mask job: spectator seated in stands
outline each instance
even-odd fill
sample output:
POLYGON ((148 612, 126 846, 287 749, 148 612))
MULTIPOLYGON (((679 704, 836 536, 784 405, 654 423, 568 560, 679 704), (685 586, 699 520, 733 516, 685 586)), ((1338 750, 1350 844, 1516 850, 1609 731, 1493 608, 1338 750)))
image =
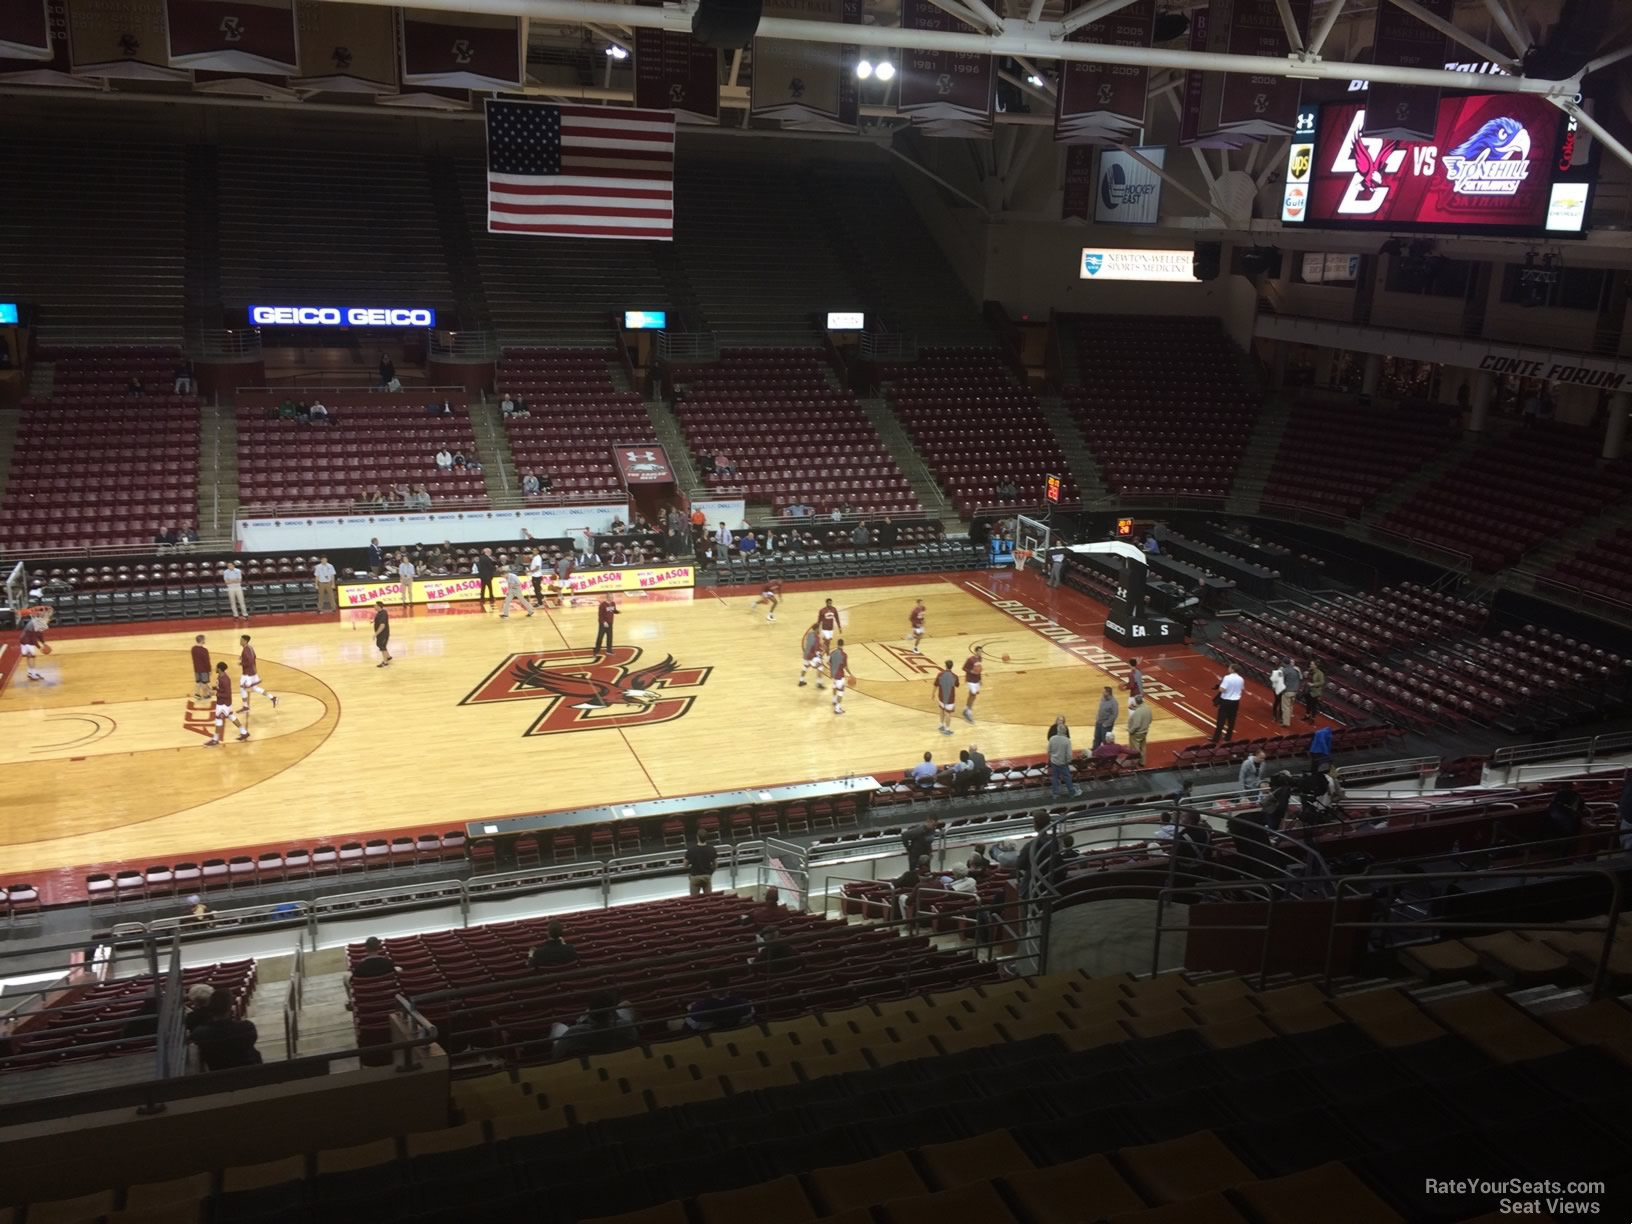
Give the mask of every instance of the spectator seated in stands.
POLYGON ((578 955, 574 946, 564 941, 564 925, 558 921, 552 921, 547 928, 547 941, 531 950, 528 960, 529 967, 538 970, 556 969, 578 964, 578 955))
POLYGON ((314 425, 327 425, 331 423, 331 415, 327 407, 319 401, 315 401, 307 408, 307 415, 310 423, 314 425))
POLYGON ((300 413, 300 404, 291 398, 282 401, 273 409, 268 409, 268 415, 289 420, 297 419, 300 413))
POLYGON ((1177 835, 1174 839, 1174 855, 1205 862, 1212 857, 1212 830, 1202 820, 1199 812, 1194 809, 1187 809, 1180 813, 1177 835))
POLYGON ((951 878, 948 887, 950 891, 972 895, 978 894, 978 881, 970 873, 969 867, 965 864, 955 864, 951 869, 951 878))
POLYGON ((198 534, 195 528, 185 527, 178 532, 177 547, 188 548, 197 543, 198 534))
POLYGON ((936 784, 938 773, 937 767, 933 763, 933 754, 929 751, 925 751, 921 762, 908 771, 907 776, 910 781, 921 790, 933 790, 936 784))
POLYGON ((1560 838, 1574 837, 1580 833, 1587 811, 1585 801, 1576 789, 1574 783, 1565 780, 1555 791, 1546 814, 1546 819, 1549 835, 1560 838))
POLYGON ((202 1067, 209 1071, 257 1065, 264 1061, 257 1048, 258 1030, 252 1022, 234 1017, 234 999, 231 990, 216 988, 205 1006, 204 1017, 190 1029, 189 1038, 197 1049, 202 1067))
POLYGON ((1019 496, 1019 490, 1014 476, 1008 476, 997 488, 997 496, 1004 501, 1013 501, 1019 496))
POLYGON ((456 450, 453 454, 453 467, 457 470, 464 470, 467 465, 466 455, 460 450, 456 450))
POLYGON ((208 1005, 215 991, 208 983, 199 982, 190 986, 186 992, 183 1019, 184 1030, 190 1035, 194 1028, 205 1020, 208 1014, 208 1005))
POLYGON ((140 396, 145 394, 145 388, 139 375, 132 375, 127 385, 127 393, 134 396, 140 396))
POLYGON ((454 415, 451 405, 447 399, 439 402, 432 401, 427 404, 427 415, 450 417, 454 415))
POLYGON ((608 565, 614 568, 621 568, 630 565, 630 556, 621 543, 614 543, 607 559, 608 565))
POLYGON ((521 477, 521 489, 524 495, 537 495, 541 490, 541 483, 536 473, 529 468, 521 477))
POLYGON ((411 496, 411 507, 421 510, 430 510, 433 504, 433 498, 427 487, 422 484, 415 487, 411 496))
POLYGON ((762 930, 756 938, 759 945, 757 952, 749 963, 770 973, 779 973, 794 970, 799 967, 799 958, 793 946, 781 937, 779 927, 769 926, 762 930))
POLYGON ((1164 841, 1172 841, 1176 836, 1177 830, 1174 824, 1174 816, 1171 811, 1165 810, 1160 814, 1160 824, 1151 836, 1153 840, 1164 841))
POLYGON ((1103 761, 1108 760, 1114 761, 1120 758, 1133 755, 1132 750, 1116 741, 1114 730, 1108 730, 1105 734, 1105 739, 1100 745, 1092 750, 1091 754, 1094 759, 1103 761))
MULTIPOLYGON (((436 453, 434 461, 438 469, 443 472, 450 470, 453 466, 453 454, 444 447, 436 453)), ((524 482, 524 491, 526 491, 524 482)))
POLYGON ((474 474, 481 474, 483 471, 483 466, 473 455, 466 460, 465 469, 467 473, 474 474))
POLYGON ((156 532, 153 543, 160 549, 175 545, 178 541, 177 532, 173 526, 165 525, 156 532))
POLYGON ((609 1053, 630 1048, 638 1043, 634 1012, 610 992, 601 991, 590 997, 588 1010, 571 1026, 556 1024, 552 1029, 555 1057, 565 1057, 609 1053))
POLYGON ((728 453, 722 452, 714 455, 713 460, 713 470, 715 474, 729 477, 737 474, 737 466, 733 458, 728 453))
POLYGON ((683 1026, 690 1031, 705 1031, 736 1028, 752 1023, 754 1019, 753 1002, 730 986, 730 974, 724 970, 715 970, 708 978, 709 993, 689 1004, 683 1026))
POLYGON ((174 378, 173 393, 178 395, 187 394, 192 394, 196 392, 196 384, 193 377, 193 367, 191 362, 184 357, 177 365, 174 372, 174 378))
POLYGON ((381 940, 377 937, 371 936, 364 941, 365 956, 352 968, 352 978, 368 978, 388 976, 396 972, 396 966, 386 953, 381 940))
POLYGON ((737 540, 737 548, 740 556, 749 556, 755 553, 758 547, 757 538, 753 532, 748 532, 737 540))
POLYGON ((501 412, 504 417, 510 417, 516 412, 516 405, 510 393, 506 392, 503 397, 500 404, 501 412))
POLYGON ((1144 551, 1149 555, 1160 555, 1160 545, 1157 537, 1153 532, 1144 536, 1143 545, 1144 551))

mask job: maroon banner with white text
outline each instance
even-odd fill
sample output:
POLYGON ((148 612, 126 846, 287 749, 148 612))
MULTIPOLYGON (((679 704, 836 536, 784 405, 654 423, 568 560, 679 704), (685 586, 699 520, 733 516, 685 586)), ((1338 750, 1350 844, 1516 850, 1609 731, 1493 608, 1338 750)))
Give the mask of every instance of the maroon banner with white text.
POLYGON ((1077 218, 1087 221, 1092 214, 1095 185, 1094 164, 1094 147, 1088 144, 1067 145, 1062 198, 1062 220, 1077 218))
MULTIPOLYGON (((985 135, 991 121, 994 106, 996 77, 994 62, 991 56, 975 53, 924 50, 907 47, 901 51, 899 108, 929 135, 985 135)), ((902 29, 965 33, 973 32, 968 26, 928 0, 901 0, 902 29)))
POLYGON ((656 443, 622 444, 612 449, 623 482, 630 487, 645 485, 668 484, 676 483, 675 477, 664 448, 656 443))
MULTIPOLYGON (((1265 74, 1204 72, 1199 117, 1199 135, 1218 133, 1251 137, 1288 136, 1295 130, 1300 86, 1296 79, 1265 74)), ((1284 61, 1291 47, 1276 0, 1214 0, 1210 7, 1206 49, 1212 53, 1259 56, 1284 61)), ((1312 0, 1286 0, 1301 36, 1307 38, 1312 0)))
POLYGON ((46 0, 9 0, 6 4, 0 5, 0 57, 40 61, 51 58, 49 8, 46 0))
MULTIPOLYGON (((673 30, 638 28, 633 33, 635 93, 634 104, 639 109, 666 109, 674 111, 678 119, 703 123, 719 123, 720 55, 718 49, 707 46, 687 33, 673 30)), ((639 0, 645 7, 661 7, 661 0, 639 0)))
POLYGON ((295 72, 298 66, 294 0, 165 0, 169 58, 171 65, 224 73, 253 73, 280 76, 295 72))
POLYGON ((43 60, 32 57, 16 58, 0 55, 0 82, 41 86, 96 88, 94 81, 73 76, 68 37, 67 0, 46 0, 47 30, 49 56, 43 60))
POLYGON ((526 20, 519 18, 468 13, 448 13, 424 10, 400 10, 403 84, 457 89, 495 90, 520 88, 525 78, 526 20))
MULTIPOLYGON (((1150 70, 1145 66, 1066 61, 1061 64, 1054 139, 1061 143, 1140 143, 1145 121, 1150 70)), ((1152 40, 1156 8, 1155 0, 1137 0, 1129 6, 1080 28, 1068 37, 1068 41, 1119 46, 1149 48, 1152 40)), ((1067 0, 1067 15, 1088 0, 1067 0)))
MULTIPOLYGON (((1362 136, 1416 142, 1434 139, 1441 91, 1436 87, 1370 82, 1362 136)), ((1447 56, 1447 40, 1443 33, 1393 5, 1384 3, 1377 9, 1372 62, 1377 65, 1443 69, 1447 56)), ((1452 18, 1454 0, 1419 0, 1425 10, 1447 21, 1452 18)))

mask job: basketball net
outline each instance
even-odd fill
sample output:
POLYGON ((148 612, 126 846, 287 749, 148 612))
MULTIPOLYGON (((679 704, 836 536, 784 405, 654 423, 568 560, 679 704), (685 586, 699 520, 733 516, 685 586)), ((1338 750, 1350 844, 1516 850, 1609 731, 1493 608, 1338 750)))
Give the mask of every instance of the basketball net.
POLYGON ((1016 571, 1022 571, 1028 561, 1034 557, 1034 549, 1016 547, 1012 554, 1016 571))
POLYGON ((38 605, 19 609, 17 613, 17 618, 19 625, 31 618, 38 620, 42 627, 48 627, 54 611, 53 607, 49 605, 38 605))

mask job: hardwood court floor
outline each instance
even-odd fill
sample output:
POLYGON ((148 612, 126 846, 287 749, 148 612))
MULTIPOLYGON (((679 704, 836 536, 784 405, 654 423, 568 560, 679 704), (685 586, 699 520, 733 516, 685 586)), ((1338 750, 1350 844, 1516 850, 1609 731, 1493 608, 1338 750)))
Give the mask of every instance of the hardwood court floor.
MULTIPOLYGON (((238 628, 224 623, 126 626, 55 633, 44 682, 26 682, 18 669, 0 695, 0 877, 118 860, 164 862, 250 845, 294 844, 416 826, 453 828, 469 819, 862 773, 897 774, 930 750, 944 763, 973 741, 993 759, 1041 755, 1053 716, 1066 713, 1081 747, 1090 742, 1094 708, 1117 663, 1096 632, 1103 611, 1076 593, 1048 591, 1033 575, 1008 573, 790 586, 776 624, 749 610, 753 593, 691 591, 622 597, 617 654, 600 672, 618 690, 642 688, 652 696, 602 708, 546 686, 595 666, 593 603, 506 621, 473 608, 393 611, 393 668, 377 670, 366 613, 251 626, 265 686, 281 698, 278 710, 255 698, 249 740, 203 750, 208 707, 189 701, 191 635, 203 628, 215 659, 229 661, 236 682, 238 628), (835 717, 827 690, 797 687, 800 637, 826 596, 840 606, 854 676, 843 717, 835 717), (959 664, 976 641, 986 647, 986 678, 973 727, 957 718, 954 737, 939 736, 930 678, 944 658, 959 664), (928 607, 925 657, 906 651, 908 611, 921 595, 928 607), (1061 645, 1035 623, 1052 617, 1078 633, 1061 645), (1046 610, 1029 625, 1006 599, 1046 610), (515 669, 532 665, 534 686, 518 685, 515 669), (641 674, 673 658, 666 675, 641 674)), ((1194 676, 1157 700, 1152 747, 1205 735, 1205 696, 1214 668, 1182 647, 1145 668, 1159 694, 1164 674, 1194 676)))

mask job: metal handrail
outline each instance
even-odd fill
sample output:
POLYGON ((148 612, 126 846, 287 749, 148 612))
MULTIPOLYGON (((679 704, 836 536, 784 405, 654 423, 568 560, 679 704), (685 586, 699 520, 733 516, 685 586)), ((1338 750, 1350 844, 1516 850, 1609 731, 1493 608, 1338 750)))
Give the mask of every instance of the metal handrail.
POLYGON ((1618 753, 1632 753, 1632 732, 1615 732, 1586 737, 1553 740, 1535 744, 1511 745, 1496 749, 1490 756, 1491 767, 1504 770, 1503 783, 1511 782, 1514 768, 1529 762, 1546 761, 1581 756, 1589 773, 1598 757, 1618 753))
MULTIPOLYGON (((246 504, 238 507, 234 515, 235 522, 251 518, 303 517, 313 515, 362 515, 387 512, 409 517, 454 511, 515 509, 564 505, 622 505, 620 501, 606 493, 563 491, 529 496, 518 494, 490 494, 468 498, 435 498, 429 510, 410 510, 388 504, 384 510, 370 510, 369 504, 353 500, 280 502, 271 504, 246 504)), ((153 548, 149 545, 144 551, 151 553, 153 548)), ((106 550, 91 550, 98 554, 106 550)))
POLYGON ((450 330, 431 328, 426 331, 426 351, 432 357, 464 358, 468 360, 483 359, 497 359, 501 350, 494 329, 477 327, 450 330))
POLYGON ((201 329, 189 334, 186 349, 189 356, 196 358, 225 357, 250 357, 260 355, 263 350, 261 330, 258 326, 238 329, 201 329))
POLYGON ((668 361, 713 361, 719 358, 720 347, 717 336, 711 332, 673 332, 665 330, 657 334, 657 350, 659 358, 668 361))

